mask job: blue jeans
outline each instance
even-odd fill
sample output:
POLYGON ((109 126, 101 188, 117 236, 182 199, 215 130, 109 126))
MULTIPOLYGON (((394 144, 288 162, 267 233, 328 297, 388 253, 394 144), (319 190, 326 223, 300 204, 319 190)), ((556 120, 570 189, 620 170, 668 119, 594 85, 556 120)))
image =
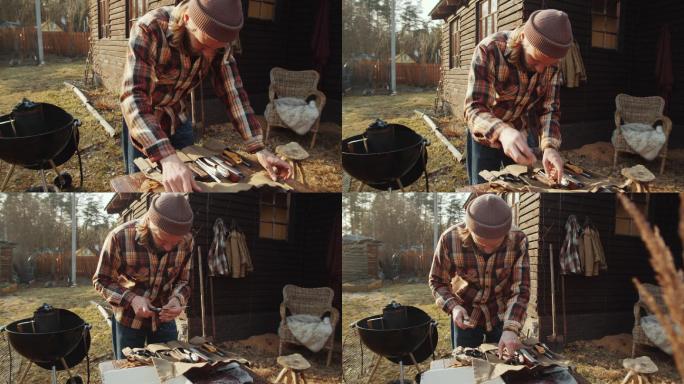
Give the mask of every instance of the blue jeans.
MULTIPOLYGON (((505 154, 501 148, 493 148, 480 144, 472 138, 470 130, 467 130, 466 164, 469 182, 472 185, 486 182, 487 181, 478 174, 484 170, 499 170, 508 165, 514 164, 513 160, 505 154)), ((537 137, 533 134, 528 134, 527 138, 528 144, 531 148, 538 147, 537 137)))
POLYGON ((482 327, 469 328, 464 330, 459 328, 451 320, 452 328, 452 346, 456 347, 459 346, 475 348, 484 343, 498 344, 503 331, 503 323, 499 322, 492 330, 488 332, 482 327))
MULTIPOLYGON (((121 139, 121 143, 125 170, 125 174, 131 174, 139 171, 138 167, 134 164, 134 160, 139 157, 144 157, 146 156, 134 146, 133 146, 129 137, 129 131, 124 118, 123 123, 121 139)), ((181 149, 187 146, 194 144, 194 133, 193 133, 191 120, 189 120, 177 128, 174 134, 169 137, 172 146, 177 149, 181 149)))
POLYGON ((119 322, 115 321, 116 332, 114 348, 117 359, 124 359, 122 352, 125 347, 136 348, 143 348, 146 344, 163 343, 178 339, 178 333, 175 321, 161 323, 156 332, 149 330, 140 330, 127 327, 120 324, 119 322))

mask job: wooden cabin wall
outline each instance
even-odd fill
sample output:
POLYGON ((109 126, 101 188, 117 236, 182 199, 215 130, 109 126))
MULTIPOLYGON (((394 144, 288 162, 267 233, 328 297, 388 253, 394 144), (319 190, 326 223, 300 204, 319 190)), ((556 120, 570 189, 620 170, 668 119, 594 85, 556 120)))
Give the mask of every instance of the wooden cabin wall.
MULTIPOLYGON (((549 253, 549 244, 553 244, 556 284, 557 333, 561 328, 561 289, 558 258, 565 235, 564 226, 569 214, 575 214, 581 226, 588 215, 599 231, 606 257, 608 269, 595 277, 569 275, 565 277, 565 288, 568 331, 567 340, 590 339, 618 333, 630 333, 634 322, 632 309, 639 296, 631 281, 634 276, 643 282, 655 283, 654 273, 649 263, 649 254, 640 238, 615 234, 615 209, 618 202, 613 194, 580 195, 568 194, 541 194, 540 202, 539 246, 537 308, 540 318, 540 334, 544 340, 551 332, 551 299, 549 253)), ((676 232, 677 212, 672 208, 678 205, 678 196, 673 194, 656 194, 649 198, 649 220, 662 228, 665 239, 674 252, 682 252, 676 232)), ((641 195, 636 199, 646 199, 645 195, 641 195)))
POLYGON ((537 309, 539 286, 539 264, 540 258, 539 245, 540 201, 540 194, 536 193, 523 193, 519 195, 519 201, 513 205, 513 210, 515 214, 515 222, 518 228, 526 234, 528 241, 528 252, 530 260, 530 288, 531 292, 524 332, 528 329, 532 331, 538 328, 539 314, 537 309))
MULTIPOLYGON (((478 1, 469 1, 464 7, 460 7, 455 14, 448 18, 442 26, 441 60, 443 77, 443 97, 448 103, 453 114, 458 118, 463 118, 463 102, 467 85, 469 68, 475 47, 479 42, 476 37, 476 28, 477 22, 476 18, 478 1), (449 30, 451 21, 458 17, 461 23, 460 52, 460 65, 449 69, 451 52, 449 30)), ((516 0, 500 0, 498 6, 498 30, 512 29, 521 24, 523 7, 523 3, 516 0)))

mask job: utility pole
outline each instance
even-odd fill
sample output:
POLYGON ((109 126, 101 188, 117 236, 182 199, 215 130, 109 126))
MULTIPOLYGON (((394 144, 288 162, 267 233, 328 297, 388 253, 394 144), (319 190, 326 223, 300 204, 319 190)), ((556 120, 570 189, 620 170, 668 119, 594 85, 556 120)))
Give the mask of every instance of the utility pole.
POLYGON ((432 192, 434 197, 433 200, 433 250, 436 250, 439 239, 439 226, 440 220, 438 210, 438 205, 439 193, 432 192))
POLYGON ((390 87, 391 89, 391 95, 396 95, 396 32, 396 14, 395 10, 396 6, 396 0, 391 0, 391 63, 391 69, 390 67, 391 75, 390 87))
POLYGON ((43 44, 42 33, 42 28, 41 23, 42 19, 41 14, 41 0, 35 0, 36 20, 37 43, 38 51, 38 56, 40 65, 45 65, 44 58, 43 44))
POLYGON ((71 193, 71 201, 72 205, 71 209, 72 225, 72 249, 71 266, 72 282, 71 286, 74 287, 76 286, 76 270, 77 236, 77 218, 76 209, 77 201, 75 193, 71 193))

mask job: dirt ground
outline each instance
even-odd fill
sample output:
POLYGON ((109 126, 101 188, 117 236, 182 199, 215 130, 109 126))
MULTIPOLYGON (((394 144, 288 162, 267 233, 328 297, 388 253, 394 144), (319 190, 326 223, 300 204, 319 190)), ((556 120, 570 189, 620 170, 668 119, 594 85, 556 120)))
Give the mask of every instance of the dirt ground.
MULTIPOLYGON (((433 108, 435 97, 435 91, 412 91, 407 89, 395 96, 382 95, 372 96, 345 96, 343 103, 342 137, 346 138, 353 135, 360 134, 377 118, 393 123, 405 125, 427 138, 432 143, 428 148, 428 171, 431 191, 450 192, 468 184, 465 163, 465 124, 460 116, 443 117, 434 119, 441 131, 464 156, 462 162, 458 163, 446 147, 433 133, 423 120, 414 113, 415 108, 434 117, 433 108)), ((684 188, 684 149, 669 149, 664 175, 658 175, 660 163, 659 159, 649 162, 636 155, 620 154, 616 170, 612 170, 613 160, 613 149, 611 143, 599 142, 586 145, 578 149, 561 151, 563 157, 581 166, 587 167, 602 175, 623 179, 620 174, 620 169, 640 164, 645 166, 658 177, 651 187, 651 191, 664 192, 680 191, 684 188)), ((409 191, 425 191, 424 179, 420 179, 405 189, 409 191)), ((352 178, 349 185, 343 185, 344 191, 358 191, 362 184, 358 181, 352 178)), ((367 191, 372 188, 363 185, 362 190, 367 191)))
MULTIPOLYGON (((67 309, 77 314, 92 326, 91 334, 92 340, 89 353, 91 361, 91 383, 100 383, 98 363, 111 359, 111 332, 101 315, 90 301, 100 302, 101 298, 87 281, 82 281, 78 287, 28 288, 24 287, 11 294, 5 295, 0 294, 0 325, 20 319, 32 317, 34 310, 44 303, 48 303, 56 307, 67 309)), ((256 336, 240 341, 226 342, 225 347, 228 351, 236 353, 250 361, 256 374, 266 378, 270 381, 274 381, 279 371, 276 361, 278 349, 278 337, 274 334, 256 336)), ((340 383, 340 353, 335 350, 330 368, 325 366, 327 353, 321 352, 315 354, 302 347, 287 345, 283 353, 300 353, 313 365, 307 372, 310 382, 326 384, 340 383)), ((33 366, 29 372, 27 384, 43 384, 49 381, 49 372, 33 366)), ((0 347, 0 368, 7 369, 9 360, 1 358, 6 354, 7 345, 3 343, 0 347)), ((79 374, 86 380, 86 365, 85 360, 71 371, 75 374, 79 374)), ((66 382, 68 377, 66 373, 58 373, 58 383, 66 382)), ((13 353, 13 367, 17 364, 16 353, 13 353)))
MULTIPOLYGON (((343 292, 343 307, 342 324, 350 324, 365 317, 382 313, 383 307, 393 300, 405 305, 415 306, 426 312, 437 321, 439 340, 435 355, 437 359, 447 357, 451 351, 449 317, 434 304, 428 284, 422 280, 418 283, 408 283, 404 281, 392 283, 386 282, 383 288, 365 292, 343 292)), ((622 367, 621 360, 631 355, 631 335, 620 335, 619 337, 609 336, 599 340, 573 342, 567 345, 563 353, 580 374, 592 383, 620 383, 626 373, 622 367)), ((357 383, 360 370, 361 355, 358 338, 352 328, 343 328, 343 372, 348 383, 357 383)), ((653 383, 673 384, 680 382, 672 359, 664 353, 650 349, 644 349, 637 352, 651 357, 661 370, 654 376, 653 383)), ((399 367, 383 358, 375 377, 374 383, 386 383, 399 377, 399 367)), ((364 370, 366 374, 371 361, 371 352, 364 346, 364 370)), ((405 374, 413 379, 418 372, 414 366, 406 367, 405 374)), ((427 370, 429 360, 420 364, 422 370, 427 370)))
MULTIPOLYGON (((9 113, 13 107, 25 97, 34 101, 51 103, 59 106, 81 121, 79 148, 82 156, 84 172, 84 183, 82 191, 97 192, 111 191, 110 179, 123 174, 123 163, 120 146, 121 118, 118 96, 103 89, 83 86, 85 58, 72 59, 48 55, 45 66, 29 66, 9 67, 4 57, 0 56, 0 116, 9 113), (63 85, 65 80, 81 88, 98 111, 117 132, 112 139, 87 110, 73 92, 63 85)), ((310 158, 302 162, 309 187, 315 191, 330 192, 341 190, 340 141, 340 128, 336 123, 323 122, 320 129, 315 147, 309 150, 311 135, 299 136, 289 130, 276 128, 272 129, 267 147, 274 152, 276 146, 292 141, 300 143, 310 153, 310 158)), ((209 138, 224 141, 240 152, 243 148, 241 139, 227 123, 207 127, 204 137, 198 139, 199 143, 209 138)), ((6 191, 20 192, 41 184, 39 172, 16 168, 6 191)), ((76 187, 79 179, 77 155, 60 167, 60 171, 72 174, 76 187)), ((0 182, 10 166, 2 161, 0 165, 0 182)), ((50 171, 47 175, 49 184, 56 175, 50 171)))

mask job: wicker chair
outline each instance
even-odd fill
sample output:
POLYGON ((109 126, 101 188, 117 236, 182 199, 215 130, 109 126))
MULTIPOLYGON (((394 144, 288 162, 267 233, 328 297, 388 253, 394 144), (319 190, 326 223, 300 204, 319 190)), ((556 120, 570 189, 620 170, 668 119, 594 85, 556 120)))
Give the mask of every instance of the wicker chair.
POLYGON ((326 365, 330 365, 334 345, 335 333, 335 329, 340 318, 339 311, 331 305, 334 295, 334 291, 330 288, 326 287, 312 288, 304 288, 289 284, 284 286, 283 291, 283 301, 280 306, 281 321, 278 330, 279 340, 279 356, 282 352, 284 343, 288 343, 301 345, 288 328, 286 318, 288 309, 291 314, 308 314, 317 316, 321 316, 327 312, 330 312, 330 321, 333 328, 333 332, 323 348, 328 350, 326 365))
MULTIPOLYGON (((641 299, 635 303, 633 308, 635 321, 632 332, 633 339, 632 348, 632 358, 634 358, 637 344, 656 347, 646 335, 641 325, 641 317, 644 312, 648 315, 652 314, 651 311, 641 299)), ((649 293, 654 297, 658 305, 663 309, 664 313, 667 313, 660 287, 652 284, 644 284, 644 286, 649 293)))
MULTIPOLYGON (((319 116, 311 128, 313 135, 310 147, 311 149, 315 145, 316 137, 320 124, 320 114, 321 114, 326 102, 326 97, 322 92, 317 89, 320 76, 315 70, 293 71, 289 71, 279 67, 274 67, 270 72, 270 78, 269 95, 270 105, 277 97, 292 97, 304 99, 314 95, 316 105, 319 112, 319 116)), ((279 117, 275 108, 267 108, 265 115, 267 122, 265 138, 267 141, 271 126, 288 127, 279 117)))
POLYGON ((661 123, 666 137, 666 141, 658 155, 661 159, 660 174, 664 172, 669 136, 672 129, 672 122, 668 117, 663 115, 665 102, 660 96, 638 97, 622 94, 617 94, 615 101, 616 106, 615 117, 615 125, 617 132, 615 143, 614 160, 613 169, 617 164, 618 156, 619 152, 623 152, 637 154, 628 145, 621 133, 620 126, 626 123, 641 123, 651 125, 655 127, 657 123, 661 123))

